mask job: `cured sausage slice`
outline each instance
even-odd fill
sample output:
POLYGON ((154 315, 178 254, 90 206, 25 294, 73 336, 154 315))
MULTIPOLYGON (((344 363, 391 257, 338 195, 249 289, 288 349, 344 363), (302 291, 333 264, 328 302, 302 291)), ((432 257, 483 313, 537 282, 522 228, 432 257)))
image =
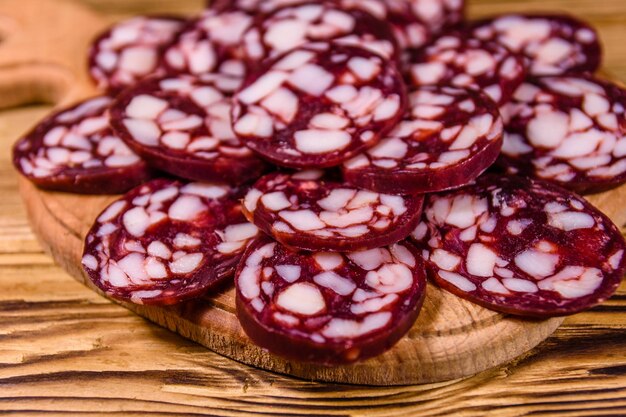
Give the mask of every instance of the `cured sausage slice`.
POLYGON ((508 101, 517 87, 524 81, 526 73, 524 61, 521 56, 513 53, 503 46, 493 42, 486 42, 459 33, 442 35, 432 45, 408 54, 407 72, 411 83, 417 87, 428 85, 449 86, 479 90, 486 94, 501 106, 508 101))
POLYGON ((565 187, 581 193, 602 191, 626 182, 626 91, 612 83, 588 76, 561 76, 557 77, 541 77, 527 81, 517 90, 511 103, 503 108, 505 127, 504 144, 499 162, 508 172, 533 176, 556 182, 565 187))
POLYGON ((625 242, 616 226, 606 217, 582 198, 555 185, 534 179, 490 175, 479 178, 475 184, 448 193, 430 196, 424 211, 424 220, 413 233, 413 237, 422 244, 430 276, 442 287, 459 296, 493 310, 523 316, 546 317, 572 314, 589 308, 609 298, 619 286, 626 267, 624 256, 625 242))
POLYGON ((123 92, 111 109, 112 125, 121 138, 151 165, 169 173, 188 179, 216 181, 238 184, 259 176, 265 170, 265 163, 239 141, 232 132, 230 116, 232 105, 230 95, 242 82, 239 77, 212 73, 198 78, 186 75, 148 79, 123 92))
POLYGON ((400 194, 433 192, 458 187, 469 183, 489 167, 497 159, 502 143, 502 122, 497 105, 484 94, 468 90, 445 87, 423 87, 410 93, 410 106, 403 120, 380 143, 345 163, 342 167, 344 178, 348 183, 375 191, 400 194))
POLYGON ((252 75, 236 95, 233 113, 234 131, 246 145, 267 159, 279 165, 298 168, 314 168, 335 166, 368 147, 375 145, 401 118, 405 108, 406 95, 404 85, 394 63, 362 48, 328 43, 315 43, 297 48, 265 64, 262 70, 252 75))
POLYGON ((295 252, 264 235, 256 239, 245 252, 236 272, 236 293, 237 315, 246 334, 258 345, 277 355, 296 360, 331 365, 350 363, 377 355, 390 348, 409 330, 419 313, 425 294, 426 282, 423 262, 415 248, 405 241, 386 247, 351 253, 313 252, 295 252))
POLYGON ((258 20, 244 35, 246 58, 250 63, 259 62, 267 58, 271 58, 311 41, 328 41, 333 40, 337 43, 348 44, 364 47, 388 59, 397 59, 399 55, 393 32, 387 23, 372 16, 368 13, 360 10, 343 10, 337 3, 329 1, 322 2, 308 2, 275 10, 273 13, 258 20))
POLYGON ((404 49, 418 49, 428 44, 439 34, 450 30, 460 25, 464 19, 465 0, 340 0, 340 4, 347 9, 357 9, 364 10, 379 19, 390 23, 400 47, 404 49))
POLYGON ((354 188, 323 177, 323 171, 302 171, 294 174, 277 173, 264 176, 249 190, 244 200, 244 213, 248 219, 284 245, 307 250, 349 251, 370 249, 394 243, 407 237, 419 222, 423 200, 421 196, 404 196, 385 194, 354 188))
POLYGON ((148 179, 151 174, 145 163, 116 135, 112 131, 109 124, 109 109, 112 99, 105 96, 86 100, 54 113, 43 120, 15 144, 13 151, 13 163, 20 173, 38 186, 45 189, 86 194, 112 194, 125 192, 148 179))
POLYGON ((222 13, 230 11, 244 11, 256 16, 263 16, 272 12, 277 9, 284 7, 301 3, 307 0, 215 0, 217 1, 209 0, 208 5, 209 9, 214 10, 219 13, 222 13))
POLYGON ((211 72, 218 72, 243 77, 245 73, 245 65, 240 59, 244 57, 242 44, 244 32, 249 28, 253 21, 252 15, 244 11, 238 10, 232 10, 219 13, 211 10, 204 12, 199 18, 189 22, 163 54, 163 65, 170 74, 181 74, 200 75, 211 72))
POLYGON ((239 259, 250 239, 257 235, 258 229, 244 219, 238 199, 240 195, 239 190, 222 185, 208 183, 183 183, 171 180, 158 179, 136 188, 107 207, 98 217, 86 238, 82 264, 92 282, 108 295, 116 299, 140 304, 169 305, 200 296, 232 275, 239 259))
POLYGON ((93 43, 89 52, 89 71, 99 88, 113 94, 117 93, 126 87, 132 85, 146 76, 153 75, 161 71, 160 58, 164 47, 173 41, 177 33, 183 28, 185 22, 182 18, 152 16, 154 17, 137 17, 127 20, 115 25, 98 37, 93 43))
POLYGON ((530 74, 535 76, 550 75, 558 75, 572 73, 593 72, 598 68, 601 61, 601 47, 599 43, 597 32, 589 25, 572 17, 564 15, 529 15, 507 14, 480 21, 473 25, 473 36, 482 40, 496 41, 514 52, 523 54, 527 61, 527 66, 530 74))

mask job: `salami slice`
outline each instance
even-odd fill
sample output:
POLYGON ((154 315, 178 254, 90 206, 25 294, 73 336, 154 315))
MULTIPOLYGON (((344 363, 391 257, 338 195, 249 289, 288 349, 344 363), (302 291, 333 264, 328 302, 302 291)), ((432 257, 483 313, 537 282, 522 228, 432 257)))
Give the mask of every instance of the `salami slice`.
POLYGON ((89 52, 89 72, 99 88, 108 92, 114 94, 144 78, 149 75, 153 75, 161 71, 160 62, 160 57, 165 46, 173 41, 178 31, 182 29, 185 22, 182 18, 154 16, 152 17, 136 17, 117 24, 99 36, 93 43, 89 52))
POLYGON ((256 16, 263 16, 272 12, 277 9, 284 7, 301 3, 307 0, 215 0, 217 1, 209 0, 208 5, 209 9, 215 10, 216 12, 221 13, 232 11, 244 11, 256 16))
POLYGON ((419 87, 427 85, 450 86, 461 88, 468 88, 484 92, 498 104, 502 105, 508 102, 517 87, 524 81, 526 73, 525 64, 522 56, 513 53, 503 46, 493 42, 486 42, 459 33, 442 35, 432 44, 425 48, 409 53, 409 59, 407 70, 410 81, 414 86, 419 87))
POLYGON ((381 192, 402 194, 434 192, 462 186, 470 182, 488 168, 497 158, 501 148, 503 127, 498 108, 493 101, 483 94, 468 90, 445 87, 423 87, 410 93, 410 107, 404 118, 389 135, 378 144, 345 163, 342 167, 344 178, 349 184, 381 192))
POLYGON ((108 295, 116 299, 140 304, 169 305, 200 296, 232 275, 248 241, 257 235, 258 229, 244 219, 239 202, 240 191, 223 185, 207 183, 183 183, 171 180, 158 179, 136 188, 107 207, 99 216, 86 238, 82 264, 92 282, 108 295))
POLYGON ((390 348, 409 330, 418 315, 425 295, 426 283, 424 266, 418 252, 406 241, 387 247, 352 253, 311 252, 295 252, 265 236, 257 239, 250 245, 241 261, 236 274, 236 293, 237 314, 244 331, 258 345, 277 355, 296 360, 331 365, 351 363, 377 355, 390 348))
POLYGON ((151 173, 146 165, 110 128, 108 109, 113 99, 105 96, 88 99, 54 113, 41 122, 15 144, 13 151, 13 164, 27 178, 38 186, 44 189, 86 194, 112 194, 125 192, 148 179, 151 173))
POLYGON ((465 0, 340 0, 340 4, 347 9, 360 9, 368 12, 379 19, 386 21, 390 23, 400 47, 404 49, 418 49, 428 44, 439 34, 450 30, 460 25, 464 19, 465 0))
POLYGON ((397 59, 399 55, 393 32, 387 23, 372 16, 368 13, 360 10, 343 10, 337 3, 330 1, 322 2, 307 2, 293 6, 281 8, 258 20, 244 35, 246 57, 249 62, 259 62, 265 59, 274 57, 309 42, 333 40, 338 43, 364 47, 388 59, 397 59))
POLYGON ((362 48, 328 43, 315 43, 297 48, 265 64, 262 70, 248 78, 241 90, 236 94, 233 115, 234 131, 246 145, 267 159, 279 165, 298 168, 314 168, 335 166, 368 147, 375 145, 401 118, 405 108, 406 97, 404 85, 394 63, 362 48))
POLYGON ((423 197, 403 196, 378 193, 351 187, 323 176, 322 171, 302 171, 294 174, 277 173, 264 176, 251 188, 244 200, 244 213, 249 220, 283 244, 295 248, 317 251, 323 250, 340 252, 370 249, 391 244, 407 237, 419 222, 423 201, 423 197))
POLYGON ((508 172, 533 176, 556 182, 565 187, 581 193, 602 191, 626 182, 626 91, 612 83, 588 76, 561 76, 557 77, 541 77, 527 81, 517 90, 511 103, 504 107, 505 127, 504 144, 499 162, 508 172))
POLYGON ((476 184, 444 194, 430 196, 424 211, 424 221, 414 230, 413 237, 422 243, 430 275, 440 286, 461 297, 499 312, 532 317, 546 317, 572 314, 589 308, 609 298, 619 286, 626 268, 624 256, 625 242, 616 226, 606 217, 582 198, 555 185, 534 179, 490 175, 479 178, 476 184))
POLYGON ((527 66, 530 74, 536 76, 569 74, 573 73, 592 72, 598 68, 601 61, 601 47, 599 43, 597 32, 589 25, 570 16, 562 15, 529 15, 507 14, 480 21, 473 25, 473 36, 483 40, 496 41, 514 52, 523 54, 527 61, 527 66))
POLYGON ((221 13, 210 10, 205 12, 197 19, 189 22, 163 54, 163 65, 170 74, 181 74, 200 75, 211 72, 218 72, 242 76, 245 72, 245 66, 241 60, 244 56, 242 44, 244 32, 249 28, 253 21, 252 15, 244 11, 238 10, 225 11, 221 13))
POLYGON ((232 132, 230 116, 232 105, 230 95, 240 85, 241 78, 213 73, 197 77, 185 75, 148 79, 122 93, 111 109, 112 125, 122 139, 154 167, 183 178, 225 182, 237 184, 256 178, 265 170, 265 163, 239 141, 232 132))

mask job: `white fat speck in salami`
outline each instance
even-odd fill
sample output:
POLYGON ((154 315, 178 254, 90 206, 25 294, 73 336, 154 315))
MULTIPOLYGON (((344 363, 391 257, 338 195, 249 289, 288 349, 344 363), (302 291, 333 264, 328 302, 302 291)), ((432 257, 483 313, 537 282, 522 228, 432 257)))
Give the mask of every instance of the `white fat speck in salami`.
POLYGON ((498 163, 510 173, 537 177, 554 182, 579 193, 589 193, 603 191, 626 182, 626 90, 611 82, 586 75, 573 76, 541 77, 530 79, 520 86, 509 103, 502 108, 505 121, 504 145, 498 163))
POLYGON ((403 120, 378 144, 343 164, 343 177, 349 184, 369 189, 400 194, 433 192, 462 186, 473 180, 495 161, 501 148, 503 127, 498 108, 494 102, 482 93, 469 90, 446 87, 422 87, 409 93, 410 104, 403 120))
POLYGON ((606 300, 617 290, 626 269, 626 261, 623 257, 626 244, 619 230, 608 218, 578 195, 545 181, 521 177, 490 174, 479 178, 474 184, 449 192, 430 196, 426 203, 422 222, 412 235, 426 260, 429 275, 444 289, 487 308, 510 314, 534 317, 547 317, 573 314, 592 307, 606 300))
MULTIPOLYGON (((426 288, 426 270, 418 251, 412 244, 405 241, 377 249, 375 253, 365 253, 366 258, 377 258, 378 262, 366 269, 359 263, 364 253, 334 253, 296 251, 273 241, 268 235, 262 235, 249 245, 239 265, 235 276, 237 314, 244 331, 257 344, 275 354, 292 359, 322 364, 343 364, 363 360, 381 353, 395 344, 411 327, 420 311, 426 288)), ((93 261, 86 258, 85 263, 93 261)))
POLYGON ((154 167, 183 178, 205 181, 216 181, 239 184, 258 177, 266 169, 266 164, 241 142, 233 133, 231 124, 232 94, 241 82, 241 77, 215 73, 209 73, 198 77, 185 75, 171 76, 146 80, 124 91, 118 98, 111 110, 111 123, 115 130, 125 142, 154 167))
POLYGON ((419 87, 428 85, 445 86, 451 86, 482 91, 500 106, 508 102, 516 88, 523 82, 526 74, 525 64, 521 56, 513 53, 500 44, 469 37, 465 34, 457 34, 446 34, 440 37, 427 47, 410 52, 406 66, 407 77, 414 86, 419 87))
POLYGON ((263 64, 261 69, 250 76, 234 98, 233 117, 233 131, 250 148, 275 164, 297 168, 313 168, 336 166, 361 151, 376 144, 400 119, 406 106, 406 95, 403 82, 393 62, 362 48, 334 43, 317 42, 293 49, 263 64))
POLYGON ((400 46, 404 49, 415 49, 420 48, 429 43, 439 34, 450 30, 458 26, 464 20, 465 0, 388 0, 384 1, 376 0, 338 0, 342 7, 346 9, 358 9, 363 10, 382 20, 389 22, 400 46))
POLYGON ((137 17, 118 23, 99 36, 93 43, 89 52, 89 71, 91 76, 96 82, 99 88, 112 93, 116 93, 147 76, 154 75, 162 71, 161 62, 162 49, 174 40, 175 36, 184 27, 184 19, 164 16, 155 16, 151 17, 137 17))
POLYGON ((213 10, 206 10, 197 19, 190 21, 163 53, 163 65, 170 74, 182 74, 199 75, 218 72, 231 75, 243 76, 246 70, 245 66, 241 60, 244 56, 242 47, 243 35, 253 22, 253 15, 243 10, 229 10, 222 13, 217 13, 213 10))
MULTIPOLYGON (((284 245, 302 249, 318 251, 337 251, 341 252, 370 249, 394 243, 406 237, 416 226, 420 218, 423 196, 392 195, 363 190, 345 185, 329 177, 321 178, 314 178, 302 171, 296 174, 276 173, 264 176, 253 185, 244 201, 258 200, 255 205, 244 205, 244 213, 248 219, 284 245)), ((336 258, 321 259, 318 263, 321 267, 337 262, 336 258)), ((322 172, 310 171, 320 176, 322 172)))
POLYGON ((494 41, 503 45, 513 52, 522 54, 525 58, 530 75, 536 76, 570 74, 589 72, 593 72, 598 68, 601 61, 601 49, 597 33, 594 29, 587 24, 570 16, 562 15, 529 15, 507 14, 488 19, 479 21, 472 25, 471 35, 484 41, 494 41))
POLYGON ((246 221, 242 213, 240 204, 241 190, 220 184, 208 183, 183 183, 171 180, 157 179, 137 187, 113 203, 99 216, 86 237, 82 264, 91 281, 108 295, 114 298, 139 304, 170 305, 200 296, 232 275, 239 260, 249 241, 256 237, 259 229, 246 221))
POLYGON ((109 124, 109 107, 113 100, 104 96, 89 99, 58 111, 47 117, 33 128, 30 132, 16 142, 13 149, 13 163, 20 173, 41 188, 75 193, 94 194, 112 194, 125 192, 148 179, 150 173, 145 163, 112 130, 109 124))
POLYGON ((264 17, 266 15, 280 8, 296 4, 302 3, 304 0, 214 0, 209 0, 207 5, 209 9, 213 10, 220 14, 225 12, 234 11, 244 11, 256 16, 264 17))
POLYGON ((246 59, 253 66, 268 58, 272 58, 285 52, 303 45, 308 42, 333 41, 342 44, 348 44, 367 48, 388 59, 397 59, 399 54, 394 34, 387 23, 361 10, 345 10, 334 2, 306 2, 281 8, 257 21, 243 36, 246 59))

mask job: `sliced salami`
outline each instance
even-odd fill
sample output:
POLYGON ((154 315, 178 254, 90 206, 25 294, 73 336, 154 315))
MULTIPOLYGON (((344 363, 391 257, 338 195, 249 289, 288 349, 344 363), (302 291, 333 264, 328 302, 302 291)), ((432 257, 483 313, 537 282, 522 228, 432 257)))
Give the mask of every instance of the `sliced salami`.
POLYGON ((589 308, 604 301, 614 293, 621 281, 626 268, 624 256, 625 243, 620 232, 610 220, 582 198, 555 185, 534 179, 490 175, 479 178, 475 184, 448 193, 430 196, 424 211, 424 221, 414 230, 413 237, 423 245, 423 255, 427 261, 430 276, 442 287, 461 297, 499 312, 532 317, 546 317, 572 314, 589 308))
POLYGON ((452 29, 460 25, 464 19, 465 0, 340 0, 340 4, 347 9, 360 9, 368 12, 379 19, 386 21, 390 23, 400 47, 404 49, 418 49, 426 45, 439 34, 452 29))
POLYGON ((270 13, 277 9, 284 7, 301 3, 307 0, 215 0, 217 1, 209 0, 208 5, 209 8, 219 13, 222 13, 230 11, 244 11, 256 16, 262 16, 270 13))
POLYGON ((529 15, 507 14, 480 21, 473 24, 473 36, 480 39, 498 42, 514 52, 523 54, 527 61, 527 66, 530 74, 535 76, 550 75, 558 75, 572 73, 593 72, 599 67, 601 60, 601 49, 597 32, 589 25, 570 16, 564 15, 529 15))
POLYGON ((136 17, 117 24, 99 36, 93 43, 89 52, 89 73, 101 89, 114 94, 148 76, 161 72, 160 59, 164 47, 173 41, 176 35, 183 27, 185 23, 183 18, 152 16, 154 17, 136 17))
POLYGON ((309 252, 295 252, 265 236, 257 239, 250 245, 241 261, 236 274, 236 293, 237 314, 243 329, 255 343, 277 355, 300 361, 331 365, 351 363, 377 355, 390 348, 409 330, 418 315, 425 295, 426 283, 424 266, 418 252, 406 241, 386 247, 353 253, 309 252))
POLYGON ((183 183, 170 180, 158 179, 136 188, 107 207, 98 217, 86 238, 82 264, 92 282, 108 295, 116 299, 140 304, 169 305, 200 296, 232 275, 248 241, 257 235, 258 229, 244 219, 239 202, 240 191, 223 185, 207 183, 183 183))
POLYGON ((363 48, 329 43, 315 43, 297 48, 265 64, 262 70, 252 75, 236 95, 233 115, 234 131, 246 145, 267 159, 279 165, 298 168, 314 168, 336 166, 368 147, 375 145, 401 118, 405 108, 406 97, 404 84, 394 64, 363 48))
POLYGON ((317 251, 323 250, 340 252, 370 249, 395 243, 407 237, 416 226, 420 219, 423 200, 421 196, 402 196, 378 193, 351 187, 323 176, 322 171, 302 171, 294 174, 278 173, 264 176, 251 188, 244 200, 244 213, 249 220, 283 244, 295 248, 317 251))
POLYGON ((163 65, 170 74, 181 74, 200 75, 211 72, 219 72, 243 77, 245 70, 245 66, 241 60, 244 56, 242 44, 244 32, 249 28, 253 21, 252 15, 244 11, 238 10, 231 10, 220 13, 210 10, 204 12, 198 19, 189 22, 163 54, 163 65))
POLYGON ((388 136, 375 146, 346 162, 342 167, 344 178, 349 184, 381 192, 402 194, 434 192, 458 187, 469 183, 489 167, 497 158, 502 145, 502 122, 497 105, 484 94, 468 90, 445 87, 424 87, 409 93, 410 105, 405 117, 388 136))
POLYGON ((428 85, 449 86, 479 90, 486 94, 501 106, 508 101, 517 87, 524 81, 526 73, 525 64, 521 55, 514 54, 502 45, 492 42, 486 42, 459 33, 442 35, 432 45, 408 54, 407 73, 411 83, 417 87, 428 85))
POLYGON ((123 92, 111 109, 111 123, 118 134, 131 147, 153 166, 177 176, 194 180, 218 181, 239 184, 259 176, 265 169, 265 163, 239 141, 232 131, 230 116, 232 105, 230 95, 241 83, 240 77, 217 74, 206 74, 200 77, 185 75, 148 79, 123 92))
POLYGON ((499 163, 510 173, 534 176, 559 183, 565 187, 581 193, 602 191, 626 182, 626 91, 613 83, 588 76, 561 76, 557 77, 544 77, 528 80, 517 90, 511 103, 504 107, 505 128, 504 143, 499 163))
POLYGON ((397 59, 399 55, 393 32, 387 23, 372 16, 368 13, 361 10, 343 10, 337 3, 330 1, 322 2, 308 2, 278 9, 271 14, 260 19, 244 34, 245 50, 247 60, 252 63, 275 57, 285 52, 309 42, 333 40, 338 43, 364 47, 388 59, 397 59))
POLYGON ((116 135, 112 131, 109 124, 109 109, 112 99, 105 96, 88 99, 54 113, 43 120, 15 144, 13 150, 13 163, 20 173, 38 186, 44 189, 89 194, 112 194, 125 192, 148 179, 151 173, 145 163, 116 135))

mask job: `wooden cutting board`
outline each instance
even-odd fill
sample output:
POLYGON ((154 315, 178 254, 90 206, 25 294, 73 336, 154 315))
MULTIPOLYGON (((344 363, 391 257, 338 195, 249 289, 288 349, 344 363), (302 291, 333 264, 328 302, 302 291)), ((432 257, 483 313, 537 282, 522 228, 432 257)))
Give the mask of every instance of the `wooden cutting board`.
MULTIPOLYGON (((235 316, 234 291, 231 287, 224 288, 199 300, 168 308, 162 308, 123 304, 127 308, 148 319, 235 360, 264 369, 314 380, 377 385, 392 385, 435 382, 468 376, 509 361, 527 352, 550 335, 564 321, 560 317, 542 321, 521 320, 487 310, 458 298, 429 285, 423 309, 417 322, 406 336, 390 351, 378 357, 350 366, 329 368, 287 361, 270 354, 252 344, 242 331, 235 316)), ((0 108, 35 101, 46 101, 62 105, 97 93, 89 82, 85 66, 88 43, 107 23, 104 19, 77 4, 64 0, 1 0, 0 5, 0 108)), ((84 236, 99 212, 116 197, 110 196, 84 196, 40 191, 22 178, 20 188, 32 226, 41 243, 54 259, 74 277, 96 291, 85 276, 80 265, 84 236)), ((626 222, 626 186, 608 193, 593 196, 591 200, 621 226, 626 222)))

